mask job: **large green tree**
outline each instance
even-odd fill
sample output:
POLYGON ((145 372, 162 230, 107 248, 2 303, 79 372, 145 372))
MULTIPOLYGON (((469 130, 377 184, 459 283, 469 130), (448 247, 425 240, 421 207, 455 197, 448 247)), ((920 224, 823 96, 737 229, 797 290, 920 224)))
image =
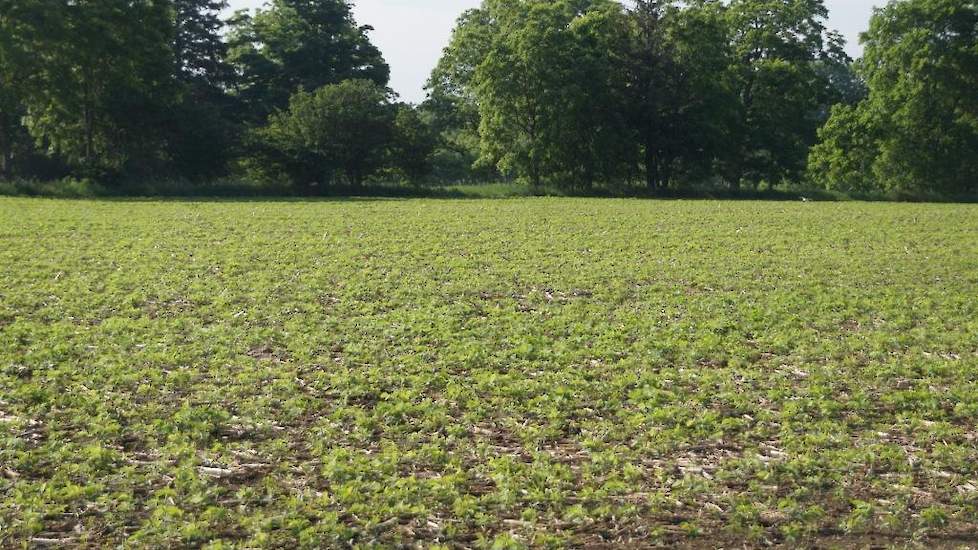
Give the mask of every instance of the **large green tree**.
POLYGON ((660 190, 676 180, 687 181, 708 178, 729 149, 737 110, 731 74, 728 68, 732 63, 729 46, 729 36, 722 5, 715 2, 703 2, 680 6, 675 3, 650 0, 638 0, 629 13, 630 27, 629 40, 624 58, 628 92, 629 119, 642 150, 642 163, 647 187, 651 190, 660 190))
POLYGON ((478 120, 481 161, 531 181, 586 186, 595 181, 622 182, 643 171, 648 188, 658 190, 672 182, 704 180, 721 173, 734 182, 782 181, 803 172, 807 152, 831 104, 859 93, 839 38, 824 27, 827 12, 821 0, 754 0, 677 2, 638 0, 625 12, 618 3, 592 0, 570 1, 486 0, 479 9, 467 12, 459 22, 449 48, 431 77, 428 107, 435 111, 437 120, 449 120, 456 143, 471 143, 472 128, 478 120))
POLYGON ((731 136, 731 145, 737 148, 727 174, 735 186, 743 180, 754 184, 763 181, 774 183, 797 179, 803 174, 809 148, 816 140, 816 134, 829 105, 838 99, 829 95, 833 89, 828 80, 828 72, 819 65, 844 65, 850 61, 843 51, 843 42, 837 33, 828 32, 825 25, 828 12, 822 0, 732 0, 727 11, 735 60, 734 71, 740 103, 740 122, 737 134, 731 136))
POLYGON ((43 35, 43 29, 54 27, 60 13, 58 4, 50 0, 0 0, 0 179, 16 175, 16 164, 22 164, 24 156, 32 156, 34 152, 33 141, 23 124, 26 113, 26 95, 36 61, 34 57, 34 46, 43 35))
POLYGON ((560 177, 563 182, 588 188, 596 183, 615 184, 623 182, 631 176, 638 153, 638 147, 628 120, 629 113, 626 106, 628 100, 627 81, 623 76, 622 65, 623 52, 627 49, 628 20, 621 8, 616 2, 573 2, 570 6, 578 12, 569 27, 574 57, 567 68, 567 109, 560 121, 565 128, 565 139, 554 144, 554 149, 566 159, 567 168, 560 177))
POLYGON ((0 14, 0 113, 2 164, 9 167, 15 151, 20 161, 36 157, 25 145, 25 122, 34 138, 52 157, 67 159, 77 172, 92 175, 131 173, 214 175, 222 172, 231 131, 228 121, 226 88, 232 73, 226 62, 219 12, 227 6, 223 0, 148 0, 128 1, 4 0, 0 14))
POLYGON ((324 86, 312 92, 300 91, 293 95, 288 109, 271 115, 268 126, 258 132, 270 151, 277 153, 277 159, 284 172, 296 183, 304 185, 342 182, 358 187, 372 174, 384 165, 394 132, 396 108, 390 101, 391 91, 369 80, 359 79, 324 86))
POLYGON ((536 2, 516 0, 487 0, 484 4, 494 27, 491 33, 492 40, 485 58, 476 66, 472 79, 472 87, 479 106, 482 159, 537 186, 545 182, 560 185, 584 186, 616 176, 621 164, 613 161, 617 154, 633 146, 621 113, 623 93, 618 87, 624 83, 616 71, 620 64, 616 58, 620 48, 615 43, 624 34, 625 26, 620 5, 609 0, 536 2))
POLYGON ((389 69, 380 52, 368 39, 369 26, 358 26, 353 17, 349 3, 344 0, 272 0, 266 9, 260 9, 253 15, 241 11, 231 20, 232 30, 229 40, 229 58, 238 73, 237 92, 249 108, 252 119, 260 124, 271 112, 288 107, 290 97, 299 89, 312 90, 349 79, 366 79, 385 87, 389 77, 389 69))
POLYGON ((668 179, 664 169, 669 163, 664 137, 667 131, 666 103, 672 101, 677 92, 672 74, 675 68, 673 47, 669 40, 666 25, 666 13, 672 3, 655 0, 637 0, 629 13, 630 25, 629 41, 624 57, 625 64, 624 68, 628 84, 630 120, 642 148, 644 169, 647 187, 654 190, 660 189, 668 179))
POLYGON ((173 76, 177 84, 179 97, 168 119, 166 148, 172 171, 182 176, 197 179, 219 176, 225 173, 233 154, 238 151, 237 136, 241 134, 241 105, 228 93, 234 82, 234 70, 227 61, 227 46, 223 39, 224 23, 219 15, 227 6, 226 0, 172 0, 173 31, 171 36, 174 66, 173 76))
POLYGON ((17 41, 21 51, 29 52, 29 67, 19 72, 24 92, 25 120, 34 138, 87 174, 102 174, 139 166, 149 168, 158 160, 161 142, 160 129, 164 125, 174 92, 171 78, 173 63, 170 45, 171 13, 169 4, 161 0, 46 0, 26 4, 37 9, 19 12, 17 41))
POLYGON ((432 123, 430 114, 411 105, 402 103, 396 106, 396 115, 394 119, 392 141, 389 151, 389 163, 393 169, 409 182, 418 184, 433 171, 433 157, 439 142, 437 131, 432 123))
POLYGON ((814 181, 828 188, 850 191, 883 190, 934 190, 947 193, 978 192, 978 16, 978 3, 973 0, 895 0, 875 12, 868 31, 863 37, 865 55, 860 67, 869 88, 869 96, 856 106, 837 107, 820 133, 821 142, 813 149, 810 159, 809 174, 814 181))
POLYGON ((171 0, 173 17, 173 57, 176 64, 176 73, 181 80, 188 82, 202 82, 214 88, 226 86, 231 78, 232 68, 226 63, 227 47, 221 36, 224 24, 220 16, 221 11, 228 7, 228 0, 171 0))

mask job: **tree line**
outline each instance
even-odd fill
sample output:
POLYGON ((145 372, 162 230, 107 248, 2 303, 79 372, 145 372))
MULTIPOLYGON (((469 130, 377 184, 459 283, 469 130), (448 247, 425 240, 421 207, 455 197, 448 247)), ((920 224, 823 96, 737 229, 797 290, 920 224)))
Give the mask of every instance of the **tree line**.
POLYGON ((263 9, 222 18, 225 0, 0 0, 0 179, 85 177, 124 186, 127 181, 163 177, 202 182, 231 176, 312 192, 334 186, 358 187, 370 181, 447 182, 506 180, 563 188, 626 187, 656 192, 701 187, 737 189, 795 184, 851 192, 893 191, 978 192, 978 4, 975 0, 893 0, 876 11, 862 40, 866 54, 855 62, 846 55, 842 36, 826 27, 828 12, 822 0, 630 0, 488 0, 462 15, 427 85, 427 99, 419 105, 403 104, 388 87, 389 68, 345 0, 270 0, 263 9))

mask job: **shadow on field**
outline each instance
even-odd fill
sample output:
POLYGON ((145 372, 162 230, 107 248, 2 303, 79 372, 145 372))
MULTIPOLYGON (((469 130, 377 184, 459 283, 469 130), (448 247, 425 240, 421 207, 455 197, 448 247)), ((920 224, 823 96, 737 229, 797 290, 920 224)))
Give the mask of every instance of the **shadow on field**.
POLYGON ((757 190, 708 187, 650 192, 646 187, 595 187, 584 189, 566 189, 554 187, 534 187, 513 183, 501 183, 418 186, 399 184, 370 184, 358 187, 340 186, 301 188, 271 185, 264 186, 234 181, 218 181, 200 184, 185 182, 147 182, 127 185, 107 186, 87 181, 67 180, 47 182, 24 181, 0 182, 0 196, 38 197, 45 198, 117 201, 230 202, 339 202, 420 199, 507 199, 537 197, 644 199, 649 200, 798 201, 827 202, 850 201, 939 203, 978 203, 978 196, 957 196, 928 193, 895 192, 854 195, 824 190, 798 188, 757 190))

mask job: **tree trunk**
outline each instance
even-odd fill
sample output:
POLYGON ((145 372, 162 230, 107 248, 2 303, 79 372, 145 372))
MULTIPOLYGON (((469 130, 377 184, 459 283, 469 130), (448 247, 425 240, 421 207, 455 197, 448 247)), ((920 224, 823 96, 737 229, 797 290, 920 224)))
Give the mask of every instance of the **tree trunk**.
POLYGON ((359 169, 355 169, 351 172, 350 177, 351 183, 354 191, 361 191, 364 178, 359 169))
MULTIPOLYGON (((83 168, 86 172, 85 176, 94 178, 99 175, 99 153, 96 143, 99 120, 99 107, 100 85, 96 76, 95 62, 88 60, 84 70, 82 97, 83 139, 84 157, 83 168)), ((112 150, 112 145, 108 145, 105 152, 107 153, 112 150)))
POLYGON ((95 162, 94 155, 94 116, 90 105, 86 105, 83 109, 84 141, 84 167, 90 177, 94 175, 95 162))
POLYGON ((541 178, 540 169, 538 163, 535 159, 530 159, 530 164, 531 186, 535 189, 539 189, 541 184, 541 178))
MULTIPOLYGON (((10 140, 7 133, 7 125, 3 123, 3 127, 0 130, 0 180, 8 178, 9 172, 9 167, 12 156, 10 150, 10 140)), ((0 116, 4 116, 1 113, 0 116)))
POLYGON ((660 191, 664 191, 671 180, 672 172, 672 164, 667 162, 665 163, 661 162, 662 157, 661 155, 656 169, 658 176, 657 176, 659 180, 658 185, 660 191))
POLYGON ((647 135, 645 140, 644 155, 645 172, 647 189, 651 192, 656 193, 660 190, 660 175, 659 164, 651 135, 647 135))

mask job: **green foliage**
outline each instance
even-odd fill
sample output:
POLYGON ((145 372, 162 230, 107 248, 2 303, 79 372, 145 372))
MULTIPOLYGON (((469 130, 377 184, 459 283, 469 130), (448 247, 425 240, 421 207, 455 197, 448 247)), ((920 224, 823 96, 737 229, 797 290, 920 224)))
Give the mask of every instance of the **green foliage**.
POLYGON ((642 150, 642 165, 647 189, 660 192, 671 184, 709 179, 715 172, 719 163, 729 154, 731 133, 736 127, 737 107, 730 67, 733 63, 729 49, 729 32, 722 5, 714 3, 694 4, 679 10, 673 2, 638 1, 629 16, 629 40, 624 58, 624 70, 628 88, 628 118, 642 150))
POLYGON ((66 173, 58 167, 63 160, 70 163, 75 174, 113 178, 165 174, 192 177, 211 177, 225 173, 228 155, 234 148, 225 92, 231 73, 223 60, 225 52, 218 13, 226 4, 213 0, 145 0, 137 2, 52 2, 15 2, 0 21, 5 39, 0 44, 0 99, 3 130, 0 140, 3 162, 0 166, 1 175, 49 178, 66 173), (43 151, 52 161, 39 162, 43 151))
POLYGON ((33 26, 27 23, 39 13, 40 4, 29 2, 13 2, 9 0, 2 0, 0 4, 0 42, 0 178, 8 178, 19 175, 18 165, 33 153, 32 140, 23 125, 23 118, 26 114, 24 81, 28 72, 30 54, 24 46, 24 37, 32 34, 33 26))
POLYGON ((240 150, 238 135, 242 132, 239 107, 226 91, 234 82, 233 68, 226 62, 227 48, 222 35, 224 25, 219 12, 227 7, 226 0, 172 0, 173 29, 172 48, 176 65, 174 73, 179 94, 177 103, 170 112, 170 119, 167 125, 166 150, 171 172, 193 180, 220 177, 227 173, 229 163, 240 150))
POLYGON ((368 79, 381 86, 387 86, 389 69, 378 49, 368 39, 370 27, 356 25, 349 3, 343 0, 272 0, 265 9, 260 9, 253 15, 239 11, 231 21, 232 30, 229 40, 229 60, 239 74, 236 90, 241 101, 248 107, 251 120, 259 123, 276 110, 288 107, 291 96, 301 89, 312 90, 349 79, 368 79))
POLYGON ((228 0, 172 0, 172 12, 174 29, 172 46, 178 74, 181 80, 188 82, 197 82, 213 88, 227 85, 232 78, 232 68, 226 63, 227 47, 221 38, 221 34, 224 24, 220 17, 220 12, 228 7, 228 0))
POLYGON ((233 158, 252 153, 243 148, 238 136, 247 135, 247 124, 262 124, 273 110, 287 107, 288 98, 301 87, 311 89, 358 75, 386 84, 388 70, 377 50, 367 40, 368 27, 357 27, 345 2, 301 2, 282 0, 253 16, 239 12, 226 45, 220 13, 228 4, 222 0, 123 0, 68 2, 56 0, 31 0, 4 7, 0 48, 0 175, 46 175, 38 169, 13 171, 31 159, 31 150, 23 146, 25 125, 41 150, 70 164, 75 174, 111 180, 166 175, 198 180, 226 175, 233 158))
POLYGON ((869 87, 869 96, 853 108, 838 109, 820 134, 821 142, 811 153, 809 177, 824 187, 844 190, 875 189, 910 191, 928 189, 946 193, 974 192, 978 187, 978 98, 974 92, 978 85, 978 7, 975 3, 952 0, 896 0, 876 12, 864 37, 865 56, 859 67, 869 87))
POLYGON ((431 118, 432 125, 439 134, 439 143, 434 154, 435 171, 438 178, 455 182, 476 179, 489 179, 497 174, 493 166, 476 166, 480 153, 479 127, 480 123, 479 107, 473 83, 475 71, 488 54, 492 42, 493 26, 487 8, 468 10, 460 16, 449 43, 434 69, 426 86, 429 95, 421 107, 431 118))
POLYGON ((0 180, 16 177, 27 174, 43 177, 56 176, 59 172, 56 163, 48 163, 36 149, 34 141, 23 124, 26 111, 21 90, 13 84, 17 78, 8 68, 0 64, 0 180))
POLYGON ((863 546, 869 538, 898 546, 957 537, 978 530, 978 354, 978 207, 971 205, 611 200, 548 198, 514 200, 70 201, 6 198, 0 206, 0 548, 45 545, 100 547, 411 547, 437 541, 449 547, 588 547, 630 540, 669 546, 863 546))
POLYGON ((614 73, 617 48, 613 44, 622 36, 625 25, 620 6, 611 1, 527 3, 510 0, 486 3, 493 26, 490 47, 474 72, 472 84, 480 109, 482 162, 498 166, 503 173, 513 173, 535 186, 545 183, 589 187, 596 181, 613 180, 620 166, 615 155, 617 151, 627 151, 631 142, 618 106, 623 95, 621 79, 614 73))
POLYGON ((778 184, 800 178, 818 129, 834 103, 858 101, 862 84, 853 74, 840 37, 823 27, 827 12, 821 0, 705 2, 678 3, 640 0, 626 10, 615 2, 528 2, 517 0, 494 0, 466 13, 459 21, 452 42, 430 78, 428 106, 445 125, 447 137, 462 150, 472 150, 475 122, 479 121, 480 162, 537 186, 544 184, 586 189, 596 183, 624 184, 642 174, 650 191, 720 180, 736 186, 742 182, 778 184))
MULTIPOLYGON (((23 116, 23 108, 19 94, 13 85, 13 78, 8 64, 3 62, 4 58, 0 57, 0 178, 4 178, 10 175, 14 158, 14 146, 21 128, 21 120, 23 116)), ((0 27, 0 33, 7 31, 0 27)))
POLYGON ((288 110, 271 115, 268 126, 260 130, 260 136, 283 160, 283 169, 297 184, 330 183, 340 178, 355 186, 359 186, 387 160, 386 155, 394 137, 397 109, 390 103, 390 91, 368 80, 348 80, 339 84, 328 85, 311 92, 300 91, 293 96, 288 110))
POLYGON ((974 50, 978 6, 957 0, 894 0, 875 14, 858 70, 844 52, 842 37, 824 27, 828 13, 823 0, 635 0, 488 0, 460 17, 449 44, 428 82, 428 99, 418 108, 384 103, 384 115, 356 109, 347 116, 308 112, 346 129, 330 137, 291 111, 313 107, 290 101, 354 79, 386 87, 390 70, 345 1, 274 0, 255 12, 239 11, 226 26, 220 18, 226 0, 0 0, 0 178, 16 181, 90 177, 122 189, 151 189, 145 179, 195 182, 257 176, 261 182, 346 183, 357 189, 368 177, 385 184, 405 181, 448 184, 497 181, 531 184, 528 193, 656 193, 736 192, 746 183, 754 192, 810 184, 839 193, 965 196, 977 191, 978 159, 978 55, 974 50), (358 116, 379 133, 370 137, 353 127, 358 116))
POLYGON ((436 130, 424 112, 410 105, 402 104, 397 106, 396 115, 393 124, 393 134, 389 152, 389 164, 408 181, 414 183, 421 183, 423 179, 433 171, 433 157, 440 141, 436 130))
POLYGON ((735 185, 745 181, 756 185, 761 182, 779 183, 785 180, 798 180, 804 172, 809 148, 816 140, 816 133, 830 105, 841 99, 832 86, 831 67, 844 67, 850 62, 842 49, 843 41, 837 34, 827 32, 824 23, 829 14, 822 0, 733 0, 727 13, 732 36, 732 49, 739 101, 740 124, 734 136, 740 147, 732 156, 728 176, 735 185))
POLYGON ((138 165, 150 168, 159 157, 161 138, 159 130, 174 97, 168 76, 173 65, 169 42, 169 5, 161 0, 99 0, 68 3, 54 2, 29 2, 25 13, 18 14, 19 33, 15 45, 25 53, 21 60, 30 65, 22 69, 26 125, 36 140, 88 175, 117 173, 126 168, 133 169, 138 165))
POLYGON ((865 103, 856 106, 838 105, 834 107, 827 122, 819 131, 819 141, 810 152, 808 172, 811 178, 827 189, 848 192, 868 192, 878 188, 874 174, 874 166, 879 155, 878 135, 880 131, 876 117, 868 108, 865 103))

